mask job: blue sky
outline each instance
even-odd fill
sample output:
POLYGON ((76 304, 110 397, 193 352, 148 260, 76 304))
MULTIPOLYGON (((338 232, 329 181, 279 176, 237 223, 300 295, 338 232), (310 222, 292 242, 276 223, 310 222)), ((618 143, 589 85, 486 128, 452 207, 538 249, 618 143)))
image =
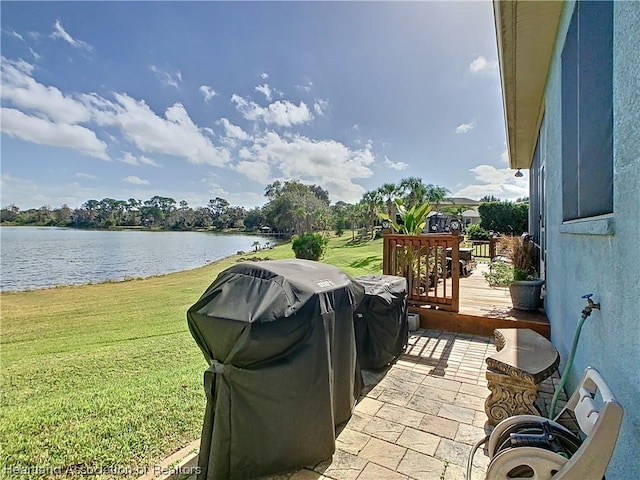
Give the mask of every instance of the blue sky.
POLYGON ((448 188, 453 195, 477 199, 486 194, 511 199, 528 194, 527 176, 518 180, 508 168, 492 9, 490 1, 381 3, 223 2, 1 2, 2 101, 2 207, 14 203, 24 209, 45 205, 78 207, 89 198, 147 199, 156 194, 188 201, 192 207, 206 204, 210 198, 224 197, 232 204, 248 207, 264 204, 264 187, 273 181, 295 178, 327 188, 332 201, 356 202, 365 191, 412 175, 448 188))

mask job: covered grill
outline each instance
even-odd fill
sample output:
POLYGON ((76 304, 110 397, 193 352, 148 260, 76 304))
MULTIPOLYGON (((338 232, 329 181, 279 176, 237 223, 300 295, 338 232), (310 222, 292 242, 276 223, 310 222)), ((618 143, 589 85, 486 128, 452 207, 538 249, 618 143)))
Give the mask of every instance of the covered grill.
POLYGON ((404 277, 385 275, 365 275, 355 279, 365 287, 365 297, 355 313, 355 330, 358 358, 361 367, 368 369, 380 369, 392 362, 403 352, 408 340, 407 307, 407 283, 404 277))
POLYGON ((352 314, 364 297, 363 287, 336 267, 306 260, 280 260, 238 264, 222 272, 187 313, 189 329, 210 365, 203 376, 207 401, 199 455, 200 479, 247 479, 289 470, 318 462, 331 456, 335 449, 335 427, 348 419, 363 386, 361 373, 357 361, 352 314))

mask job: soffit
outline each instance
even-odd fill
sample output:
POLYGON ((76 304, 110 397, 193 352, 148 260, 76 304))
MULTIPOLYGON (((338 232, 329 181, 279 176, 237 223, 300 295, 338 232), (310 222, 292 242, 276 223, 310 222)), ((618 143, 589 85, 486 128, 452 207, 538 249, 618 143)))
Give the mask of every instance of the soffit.
POLYGON ((510 168, 530 168, 543 108, 544 92, 563 2, 555 1, 527 1, 523 0, 509 1, 494 1, 494 13, 507 135, 510 168))

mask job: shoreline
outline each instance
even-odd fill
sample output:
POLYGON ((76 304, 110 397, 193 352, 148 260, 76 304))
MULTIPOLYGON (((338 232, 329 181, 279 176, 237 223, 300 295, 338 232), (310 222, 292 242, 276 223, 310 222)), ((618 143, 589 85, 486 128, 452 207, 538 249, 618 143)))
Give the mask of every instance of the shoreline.
POLYGON ((0 290, 0 297, 7 295, 12 295, 31 292, 65 289, 76 289, 89 286, 109 284, 121 284, 129 282, 140 281, 164 277, 177 274, 194 271, 200 269, 206 268, 231 259, 233 257, 239 257, 255 255, 265 250, 271 250, 276 247, 285 244, 285 241, 269 248, 262 248, 257 251, 253 251, 247 252, 241 251, 213 260, 207 260, 205 264, 194 267, 158 274, 141 277, 130 276, 126 276, 121 279, 107 279, 103 281, 90 282, 74 284, 62 284, 17 290, 0 290))
POLYGON ((238 254, 254 254, 256 244, 260 251, 285 243, 280 239, 258 234, 252 235, 235 231, 215 232, 187 232, 187 236, 174 235, 157 237, 139 229, 129 230, 110 230, 78 229, 63 227, 9 226, 2 230, 3 247, 15 245, 18 250, 11 254, 12 248, 6 248, 2 255, 3 274, 0 295, 63 288, 77 288, 85 285, 129 282, 202 268, 238 254), (110 255, 104 255, 95 248, 105 241, 117 246, 110 248, 110 255), (53 239, 54 250, 40 248, 38 241, 40 239, 53 239), (21 239, 28 240, 27 247, 20 247, 21 239), (62 258, 72 263, 60 264, 62 258), (136 236, 131 231, 141 232, 136 236), (192 244, 195 248, 185 247, 192 244))
POLYGON ((258 236, 277 239, 281 239, 286 238, 284 234, 276 233, 266 233, 258 231, 249 231, 238 229, 212 230, 208 229, 194 229, 184 230, 162 229, 150 227, 134 226, 121 226, 110 228, 85 228, 70 226, 49 225, 43 224, 30 224, 26 225, 20 224, 15 224, 8 222, 0 223, 0 228, 5 227, 18 228, 52 228, 85 231, 107 232, 114 231, 131 231, 154 232, 189 233, 203 233, 225 235, 237 235, 258 236))

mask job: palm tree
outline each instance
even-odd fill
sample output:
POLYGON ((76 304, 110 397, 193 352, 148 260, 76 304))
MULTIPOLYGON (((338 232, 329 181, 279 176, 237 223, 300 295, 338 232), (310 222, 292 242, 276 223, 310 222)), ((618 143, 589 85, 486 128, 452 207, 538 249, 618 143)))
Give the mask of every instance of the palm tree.
MULTIPOLYGON (((396 199, 395 201, 398 213, 402 223, 397 222, 383 213, 379 217, 390 221, 395 231, 401 234, 415 236, 421 234, 426 224, 427 217, 432 207, 428 202, 416 206, 406 207, 401 199, 396 199)), ((429 250, 428 246, 422 246, 404 245, 395 250, 397 264, 402 274, 407 280, 408 288, 409 292, 415 292, 419 287, 419 275, 421 268, 421 259, 429 250)))
POLYGON ((447 198, 447 196, 450 192, 449 190, 443 187, 430 184, 427 187, 426 201, 430 203, 435 204, 436 210, 439 213, 439 204, 447 198))
POLYGON ((365 210, 369 228, 373 237, 374 224, 383 205, 382 196, 379 191, 375 190, 364 193, 361 202, 365 210))
POLYGON ((355 230, 357 229, 358 223, 362 216, 361 205, 348 204, 345 208, 346 217, 349 222, 350 228, 352 232, 352 240, 356 239, 355 238, 355 230))
POLYGON ((387 210, 387 214, 392 218, 393 210, 393 201, 398 195, 399 191, 399 187, 394 183, 385 183, 380 187, 378 188, 378 192, 381 194, 386 205, 387 210))
POLYGON ((418 177, 407 177, 409 178, 402 179, 399 185, 400 190, 403 195, 405 205, 409 208, 422 204, 427 200, 426 196, 428 191, 427 185, 418 177))
POLYGON ((305 209, 303 204, 297 203, 293 205, 292 213, 295 227, 295 234, 300 235, 306 233, 307 229, 305 229, 305 223, 309 224, 308 223, 308 216, 305 209))

